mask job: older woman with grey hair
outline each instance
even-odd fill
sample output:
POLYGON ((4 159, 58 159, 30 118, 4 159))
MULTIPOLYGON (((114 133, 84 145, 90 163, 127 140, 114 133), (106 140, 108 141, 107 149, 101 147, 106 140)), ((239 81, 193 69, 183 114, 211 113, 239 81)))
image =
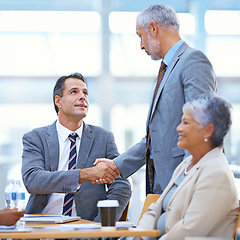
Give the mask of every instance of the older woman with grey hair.
POLYGON ((232 238, 232 236, 238 213, 238 209, 239 203, 237 197, 237 192, 233 175, 223 150, 223 141, 231 126, 231 105, 223 99, 214 95, 197 98, 190 102, 186 103, 183 107, 183 114, 181 122, 177 128, 179 134, 178 141, 178 146, 188 151, 191 155, 186 158, 176 169, 168 185, 156 203, 152 204, 142 218, 138 227, 140 229, 159 229, 161 232, 160 240, 167 239, 181 240, 188 236, 232 238))

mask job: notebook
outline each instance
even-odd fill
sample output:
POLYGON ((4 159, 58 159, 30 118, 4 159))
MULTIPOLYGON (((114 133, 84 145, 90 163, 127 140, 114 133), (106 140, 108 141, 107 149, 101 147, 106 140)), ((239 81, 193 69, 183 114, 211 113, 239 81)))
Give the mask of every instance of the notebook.
POLYGON ((81 219, 81 218, 77 216, 75 217, 69 216, 57 215, 53 215, 29 214, 25 214, 24 217, 20 218, 21 223, 22 222, 29 223, 64 223, 73 221, 77 221, 77 220, 81 219))

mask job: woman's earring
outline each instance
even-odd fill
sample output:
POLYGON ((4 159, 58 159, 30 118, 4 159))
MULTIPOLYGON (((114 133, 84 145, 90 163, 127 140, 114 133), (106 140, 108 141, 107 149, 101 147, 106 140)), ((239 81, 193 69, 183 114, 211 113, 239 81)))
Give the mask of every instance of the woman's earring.
POLYGON ((209 140, 206 138, 204 138, 204 141, 207 142, 209 140))

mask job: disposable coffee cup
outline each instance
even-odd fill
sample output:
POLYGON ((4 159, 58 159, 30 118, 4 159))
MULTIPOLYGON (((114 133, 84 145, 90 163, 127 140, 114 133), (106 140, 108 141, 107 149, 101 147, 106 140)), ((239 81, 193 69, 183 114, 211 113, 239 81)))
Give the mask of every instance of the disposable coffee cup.
POLYGON ((100 200, 102 201, 98 201, 97 207, 98 207, 100 214, 100 218, 102 229, 107 230, 114 230, 115 228, 116 223, 117 215, 119 204, 117 200, 100 200))

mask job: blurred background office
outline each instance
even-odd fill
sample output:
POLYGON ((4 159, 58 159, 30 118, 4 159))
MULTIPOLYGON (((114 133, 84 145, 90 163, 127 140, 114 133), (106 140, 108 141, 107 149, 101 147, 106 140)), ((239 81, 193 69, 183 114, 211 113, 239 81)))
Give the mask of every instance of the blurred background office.
MULTIPOLYGON (((201 50, 206 54, 212 63, 217 74, 218 92, 233 104, 233 126, 226 139, 225 146, 226 153, 236 178, 236 184, 240 175, 240 57, 240 0, 234 0, 104 0, 0 0, 0 134, 0 208, 5 207, 4 196, 4 189, 7 183, 7 179, 14 178, 20 179, 22 144, 21 139, 23 134, 33 128, 51 124, 56 118, 52 100, 52 90, 57 79, 62 75, 67 75, 76 71, 82 73, 88 81, 90 104, 89 114, 85 121, 109 129, 114 133, 120 154, 139 141, 145 134, 145 126, 149 104, 151 100, 155 80, 160 62, 152 61, 150 57, 140 50, 140 41, 135 32, 135 19, 139 11, 150 4, 166 4, 172 6, 178 14, 180 21, 180 32, 183 39, 191 46, 201 50)), ((145 197, 145 177, 143 168, 130 178, 133 190, 129 215, 130 220, 136 223, 145 197)))

